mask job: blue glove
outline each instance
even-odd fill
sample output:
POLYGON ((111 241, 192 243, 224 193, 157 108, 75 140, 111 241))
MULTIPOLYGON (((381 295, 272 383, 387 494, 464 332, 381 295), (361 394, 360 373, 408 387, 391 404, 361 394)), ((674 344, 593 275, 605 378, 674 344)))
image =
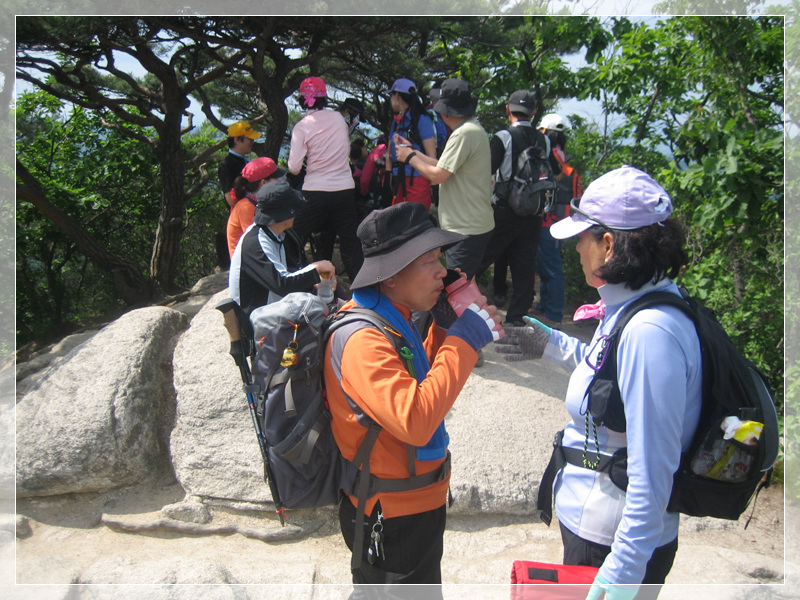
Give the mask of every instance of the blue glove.
POLYGON ((586 600, 598 600, 603 597, 607 600, 632 600, 637 594, 639 589, 639 585, 615 585, 608 582, 605 578, 598 574, 595 579, 585 599, 586 600))
POLYGON ((465 341, 477 352, 491 342, 499 339, 499 333, 493 329, 496 323, 485 310, 478 310, 476 304, 471 304, 448 330, 448 335, 459 337, 465 341))

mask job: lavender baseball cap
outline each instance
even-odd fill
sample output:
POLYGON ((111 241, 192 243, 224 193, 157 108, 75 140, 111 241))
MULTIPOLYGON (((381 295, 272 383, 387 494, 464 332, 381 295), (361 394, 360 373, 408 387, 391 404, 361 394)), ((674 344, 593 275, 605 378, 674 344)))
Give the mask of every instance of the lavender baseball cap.
POLYGON ((564 239, 577 235, 595 225, 602 225, 612 229, 631 230, 652 225, 664 221, 671 215, 673 208, 672 200, 665 190, 648 174, 638 169, 626 165, 607 173, 592 182, 585 190, 578 203, 574 199, 571 205, 571 216, 551 224, 550 233, 555 239, 564 239))

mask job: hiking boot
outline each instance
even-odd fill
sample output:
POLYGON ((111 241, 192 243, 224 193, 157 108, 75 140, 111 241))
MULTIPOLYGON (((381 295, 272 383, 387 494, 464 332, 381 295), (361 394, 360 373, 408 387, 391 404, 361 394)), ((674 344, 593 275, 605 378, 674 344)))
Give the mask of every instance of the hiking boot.
POLYGON ((521 319, 514 319, 510 320, 506 320, 503 324, 504 326, 521 327, 525 327, 526 323, 521 319))
POLYGON ((504 306, 507 300, 506 296, 502 294, 498 294, 493 296, 492 302, 496 307, 500 308, 504 306))

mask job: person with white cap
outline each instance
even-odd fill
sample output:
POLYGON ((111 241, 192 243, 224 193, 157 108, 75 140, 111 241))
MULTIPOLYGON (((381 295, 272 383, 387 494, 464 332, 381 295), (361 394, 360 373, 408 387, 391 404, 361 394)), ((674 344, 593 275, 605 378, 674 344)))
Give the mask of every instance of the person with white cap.
POLYGON ((650 291, 664 291, 681 296, 674 280, 687 261, 682 226, 670 216, 674 205, 668 193, 648 174, 628 165, 601 175, 587 187, 580 201, 573 201, 570 216, 551 225, 551 233, 556 240, 578 236, 577 249, 587 283, 598 290, 602 301, 579 308, 574 319, 595 317, 601 320, 589 345, 527 316, 530 327, 507 329, 507 336, 496 349, 511 361, 543 358, 571 372, 565 405, 572 418, 562 433, 540 488, 540 508, 543 520, 549 523, 552 494, 564 544, 564 563, 600 567, 588 599, 604 596, 612 600, 654 598, 661 586, 638 587, 642 584, 663 584, 675 558, 680 515, 667 510, 675 471, 696 430, 702 403, 702 364, 700 343, 693 322, 676 307, 656 306, 636 312, 618 338, 616 372, 625 425, 613 430, 606 417, 596 422, 587 405, 592 378, 605 360, 609 333, 629 305, 650 291), (613 463, 612 457, 624 448, 627 452, 627 484, 623 490, 609 472, 601 470, 600 463, 613 463))
MULTIPOLYGON (((450 476, 449 440, 444 420, 468 378, 483 346, 504 335, 494 308, 483 295, 475 298, 459 317, 442 294, 446 272, 440 261, 442 250, 463 239, 462 235, 436 228, 427 210, 419 203, 407 202, 371 212, 358 228, 366 260, 352 284, 353 298, 339 312, 359 306, 376 312, 391 325, 383 330, 357 323, 336 329, 327 344, 324 373, 333 434, 345 460, 353 462, 358 449, 375 425, 379 430, 367 462, 360 472, 378 478, 377 486, 390 479, 391 489, 364 490, 364 509, 358 514, 359 496, 348 494, 340 503, 339 516, 344 540, 353 553, 351 569, 355 584, 440 584, 446 509, 450 476), (431 311, 435 320, 423 341, 411 319, 411 310, 431 311), (387 336, 402 338, 404 346, 400 352, 387 336), (381 532, 378 546, 371 537, 372 532, 381 532), (421 483, 409 488, 409 481, 421 483)), ((440 589, 412 591, 414 598, 442 598, 440 589)))
POLYGON ((542 226, 539 238, 536 262, 536 270, 540 278, 539 299, 532 313, 534 316, 541 317, 557 325, 562 322, 565 297, 565 286, 561 248, 561 240, 555 240, 549 232, 552 224, 568 215, 570 201, 583 195, 583 183, 581 177, 573 166, 569 164, 565 150, 567 141, 565 130, 565 120, 559 114, 551 113, 544 116, 539 124, 539 130, 549 138, 553 156, 559 164, 562 176, 558 181, 556 193, 556 204, 552 212, 546 212, 542 217, 542 226))

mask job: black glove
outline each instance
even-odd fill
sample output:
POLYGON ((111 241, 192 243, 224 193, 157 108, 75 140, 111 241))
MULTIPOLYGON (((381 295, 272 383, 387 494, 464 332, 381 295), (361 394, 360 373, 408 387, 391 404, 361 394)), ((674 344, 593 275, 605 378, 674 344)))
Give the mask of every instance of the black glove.
POLYGON ((532 327, 505 327, 506 336, 497 342, 496 352, 507 355, 503 359, 510 362, 541 359, 550 336, 549 328, 543 325, 540 327, 536 321, 532 319, 528 322, 536 322, 532 327))
POLYGON ((443 291, 439 296, 435 305, 430 311, 435 323, 441 328, 447 331, 459 317, 447 300, 447 294, 443 291))

